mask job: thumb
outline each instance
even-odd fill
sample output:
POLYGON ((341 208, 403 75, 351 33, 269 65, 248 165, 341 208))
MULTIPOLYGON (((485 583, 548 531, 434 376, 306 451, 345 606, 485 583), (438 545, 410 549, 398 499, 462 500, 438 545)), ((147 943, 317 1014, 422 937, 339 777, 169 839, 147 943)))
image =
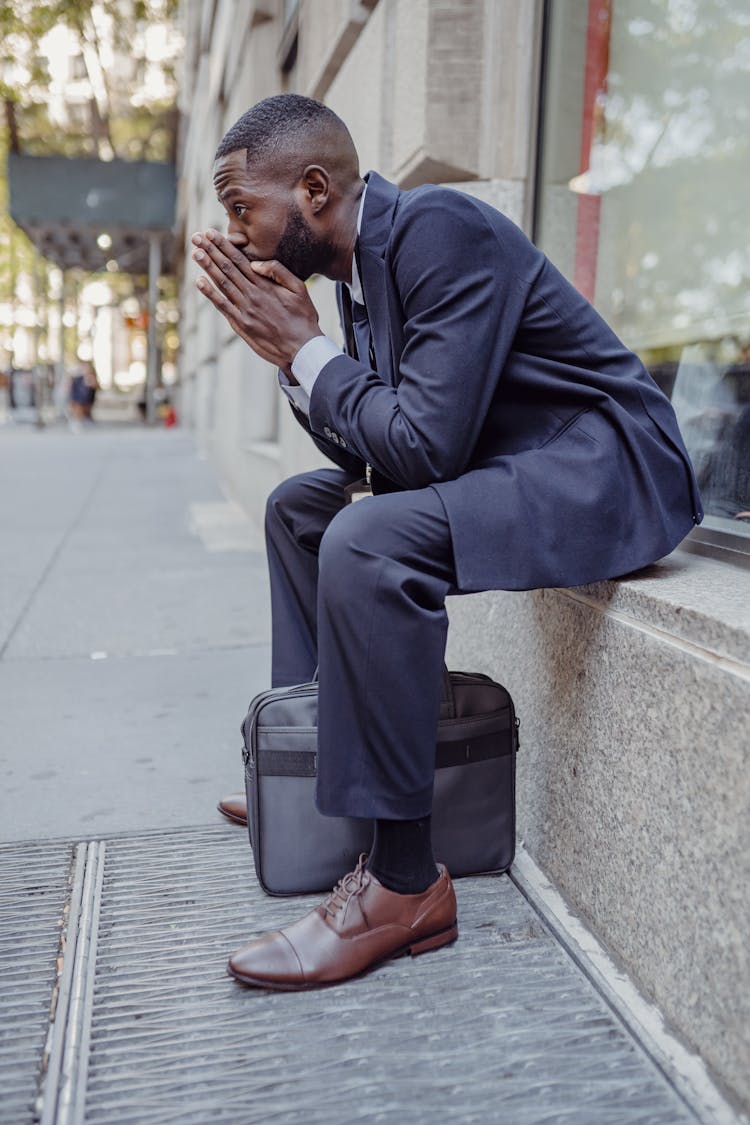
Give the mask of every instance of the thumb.
POLYGON ((251 261, 251 267, 254 272, 263 276, 294 293, 300 294, 306 290, 305 284, 277 260, 251 261))

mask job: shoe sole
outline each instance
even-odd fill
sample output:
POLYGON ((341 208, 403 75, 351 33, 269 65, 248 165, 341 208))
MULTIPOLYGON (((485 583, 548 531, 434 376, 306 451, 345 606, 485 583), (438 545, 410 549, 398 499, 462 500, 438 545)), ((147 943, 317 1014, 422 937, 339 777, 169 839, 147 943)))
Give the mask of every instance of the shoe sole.
POLYGON ((221 814, 224 817, 231 822, 242 826, 247 827, 247 819, 231 813, 225 810, 221 805, 217 805, 217 809, 221 814))
POLYGON ((401 947, 369 965, 358 973, 328 981, 293 983, 269 981, 262 978, 257 978, 237 972, 227 965, 227 974, 245 985, 276 991, 305 991, 334 986, 343 982, 360 978, 388 962, 410 954, 414 957, 455 942, 458 936, 457 920, 452 925, 420 940, 401 947))

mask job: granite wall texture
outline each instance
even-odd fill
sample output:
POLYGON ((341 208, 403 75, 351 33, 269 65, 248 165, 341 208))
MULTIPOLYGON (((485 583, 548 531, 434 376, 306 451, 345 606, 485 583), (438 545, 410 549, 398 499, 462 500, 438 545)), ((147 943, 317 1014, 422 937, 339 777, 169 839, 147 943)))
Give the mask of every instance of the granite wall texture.
POLYGON ((518 759, 518 825, 525 847, 645 992, 741 1102, 750 1103, 750 999, 747 936, 750 931, 750 737, 750 573, 678 551, 666 561, 632 580, 566 591, 550 590, 522 594, 489 593, 450 600, 449 667, 489 671, 511 690, 521 719, 521 749, 518 759))

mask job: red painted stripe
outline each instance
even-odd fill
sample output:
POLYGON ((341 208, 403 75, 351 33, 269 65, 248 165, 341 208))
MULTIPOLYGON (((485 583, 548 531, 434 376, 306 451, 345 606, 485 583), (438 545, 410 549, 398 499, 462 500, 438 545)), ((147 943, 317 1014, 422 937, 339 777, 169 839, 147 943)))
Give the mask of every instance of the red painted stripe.
MULTIPOLYGON (((579 174, 589 171, 591 151, 604 113, 603 96, 606 92, 609 63, 612 0, 589 0, 586 45, 586 52, 579 163, 579 174)), ((578 199, 575 244, 574 284, 589 301, 594 299, 598 251, 601 198, 597 195, 579 194, 578 199)))

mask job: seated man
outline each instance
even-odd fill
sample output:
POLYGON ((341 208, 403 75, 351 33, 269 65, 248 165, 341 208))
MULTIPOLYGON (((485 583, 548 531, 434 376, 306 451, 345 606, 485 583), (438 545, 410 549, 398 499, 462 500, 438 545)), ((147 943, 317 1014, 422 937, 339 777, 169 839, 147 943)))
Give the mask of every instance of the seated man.
POLYGON ((318 807, 324 815, 372 818, 375 838, 368 859, 343 878, 325 902, 294 925, 239 950, 229 961, 229 972, 248 985, 301 990, 358 975, 390 957, 437 948, 457 936, 455 897, 449 875, 432 857, 430 822, 436 732, 447 625, 445 595, 491 589, 518 590, 594 582, 638 569, 671 551, 702 516, 695 479, 669 401, 597 313, 511 221, 489 206, 454 190, 428 185, 403 193, 374 172, 360 179, 357 154, 345 125, 330 109, 305 97, 281 94, 252 107, 226 134, 216 154, 213 183, 229 219, 227 238, 212 230, 194 236, 194 257, 206 273, 196 284, 250 347, 276 365, 298 421, 337 467, 303 474, 282 483, 267 501, 267 539, 272 598, 274 687, 307 681, 319 665, 318 807), (304 281, 316 272, 337 281, 347 352, 323 335, 304 281), (366 475, 374 494, 347 505, 345 487, 366 475))

